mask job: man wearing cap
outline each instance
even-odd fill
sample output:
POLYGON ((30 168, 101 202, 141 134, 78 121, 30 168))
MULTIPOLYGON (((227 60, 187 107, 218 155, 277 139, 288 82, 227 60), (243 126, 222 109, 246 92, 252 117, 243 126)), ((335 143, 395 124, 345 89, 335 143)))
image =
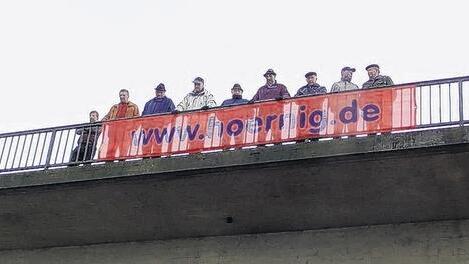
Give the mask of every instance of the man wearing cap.
POLYGON ((249 101, 247 99, 243 99, 242 96, 243 90, 239 84, 237 83, 236 83, 231 90, 232 96, 232 98, 230 99, 225 100, 221 105, 222 106, 231 106, 236 105, 245 104, 249 101))
POLYGON ((325 94, 327 93, 327 89, 317 83, 317 73, 315 72, 309 72, 305 74, 306 82, 308 83, 304 86, 298 89, 297 94, 296 92, 295 97, 313 95, 325 94))
POLYGON ((276 74, 272 69, 268 69, 264 76, 266 80, 266 84, 258 89, 257 93, 254 96, 251 101, 252 102, 256 101, 260 101, 272 99, 280 100, 286 98, 290 98, 290 95, 285 85, 279 83, 275 80, 276 76, 276 74))
POLYGON ((193 91, 186 95, 182 101, 177 105, 177 111, 185 111, 199 109, 205 110, 211 107, 215 107, 216 103, 212 94, 204 88, 204 81, 202 77, 198 77, 193 80, 194 87, 193 91))
POLYGON ((353 73, 357 70, 348 66, 341 69, 341 80, 338 82, 334 83, 331 89, 331 93, 355 90, 359 89, 359 87, 355 84, 351 82, 353 73))
POLYGON ((371 64, 366 67, 367 73, 368 71, 369 80, 362 85, 362 88, 365 89, 394 85, 393 81, 392 80, 389 76, 380 75, 380 69, 378 65, 376 64, 371 64))
POLYGON ((164 113, 169 113, 175 110, 175 106, 172 100, 169 98, 165 96, 165 86, 162 82, 155 87, 155 97, 147 102, 144 107, 144 109, 142 113, 142 116, 157 114, 164 113))

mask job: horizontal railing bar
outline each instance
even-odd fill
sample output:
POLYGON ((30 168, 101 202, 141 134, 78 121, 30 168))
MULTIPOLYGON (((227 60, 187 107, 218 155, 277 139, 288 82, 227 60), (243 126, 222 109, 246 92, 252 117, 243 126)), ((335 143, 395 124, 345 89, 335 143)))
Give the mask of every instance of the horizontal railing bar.
POLYGON ((0 134, 0 138, 6 137, 17 136, 20 134, 22 135, 24 134, 28 134, 45 133, 52 132, 55 130, 59 131, 64 130, 69 130, 78 128, 89 127, 101 126, 103 122, 102 121, 98 121, 91 124, 89 122, 87 123, 68 125, 53 127, 44 128, 15 132, 11 132, 0 134))
POLYGON ((44 167, 42 164, 41 166, 37 165, 35 166, 24 167, 14 168, 4 169, 0 170, 0 173, 16 171, 30 170, 39 169, 44 169, 44 167))
POLYGON ((460 121, 454 121, 450 122, 445 122, 439 123, 425 124, 416 126, 416 128, 414 129, 408 129, 408 131, 418 130, 418 129, 422 128, 426 128, 435 127, 435 128, 447 126, 452 126, 461 124, 458 122, 460 121))
POLYGON ((442 79, 438 79, 425 81, 413 82, 409 83, 405 83, 397 85, 393 85, 396 86, 407 85, 426 86, 442 84, 453 83, 461 81, 463 82, 465 81, 469 81, 469 76, 464 76, 460 77, 455 77, 442 79))
MULTIPOLYGON (((48 169, 56 167, 69 167, 73 166, 89 164, 96 163, 101 163, 104 161, 94 159, 93 160, 89 160, 83 161, 74 162, 60 163, 51 164, 46 168, 48 169)), ((36 165, 34 166, 22 167, 14 168, 2 169, 1 168, 0 173, 16 171, 32 170, 39 169, 44 169, 47 167, 44 165, 36 165)))

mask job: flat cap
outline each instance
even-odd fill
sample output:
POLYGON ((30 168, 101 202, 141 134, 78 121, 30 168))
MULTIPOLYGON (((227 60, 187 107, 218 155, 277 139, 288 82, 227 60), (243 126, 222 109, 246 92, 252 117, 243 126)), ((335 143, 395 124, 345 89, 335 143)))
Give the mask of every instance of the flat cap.
POLYGON ((158 84, 155 88, 155 91, 166 91, 165 86, 163 83, 158 84))
POLYGON ((272 75, 276 76, 276 74, 273 69, 268 69, 264 75, 262 76, 266 77, 268 75, 272 75))
POLYGON ((379 65, 375 64, 371 64, 369 65, 364 69, 368 70, 370 68, 375 67, 379 69, 379 65))
POLYGON ((204 83, 204 79, 200 77, 196 77, 193 81, 193 83, 199 82, 204 83))
POLYGON ((343 71, 348 71, 355 72, 356 70, 357 69, 347 66, 345 67, 344 67, 340 70, 343 71))
POLYGON ((241 84, 235 83, 232 88, 232 90, 235 89, 241 89, 239 90, 243 91, 242 87, 239 85, 241 84))

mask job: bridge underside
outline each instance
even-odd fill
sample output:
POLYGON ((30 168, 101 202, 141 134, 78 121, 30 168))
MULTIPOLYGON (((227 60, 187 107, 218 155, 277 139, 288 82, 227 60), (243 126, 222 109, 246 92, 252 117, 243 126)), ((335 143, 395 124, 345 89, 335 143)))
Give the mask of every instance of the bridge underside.
POLYGON ((137 243, 104 244, 88 246, 68 247, 26 250, 0 251, 0 264, 23 264, 27 263, 42 264, 130 264, 153 264, 157 263, 174 264, 194 264, 198 263, 211 264, 227 263, 232 264, 258 263, 281 264, 289 263, 298 264, 362 264, 366 263, 379 264, 399 263, 412 264, 469 264, 469 220, 459 220, 457 221, 443 221, 424 223, 359 227, 282 233, 215 237, 208 237, 196 239, 183 239, 137 243))
POLYGON ((464 127, 306 143, 158 159, 152 159, 4 175, 0 175, 0 250, 21 249, 134 241, 265 233, 372 225, 463 219, 469 219, 469 129, 464 127))

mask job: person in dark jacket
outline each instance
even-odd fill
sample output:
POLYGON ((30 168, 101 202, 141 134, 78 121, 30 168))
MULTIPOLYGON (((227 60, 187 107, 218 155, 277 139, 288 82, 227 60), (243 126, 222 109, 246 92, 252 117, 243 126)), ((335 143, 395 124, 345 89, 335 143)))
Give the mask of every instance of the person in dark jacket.
POLYGON ((77 147, 74 148, 70 156, 70 162, 88 161, 92 160, 94 155, 96 151, 96 143, 99 137, 100 131, 100 125, 92 125, 99 120, 99 116, 98 112, 93 110, 89 114, 90 121, 90 125, 76 130, 76 134, 79 135, 77 143, 77 147))
POLYGON ((142 116, 165 113, 169 113, 175 110, 175 106, 172 100, 169 98, 165 96, 166 89, 165 88, 165 84, 161 83, 155 87, 155 97, 147 102, 144 107, 144 109, 142 113, 142 116))
POLYGON ((276 78, 276 74, 272 69, 268 69, 264 76, 266 80, 266 84, 258 89, 257 93, 254 96, 251 101, 252 102, 256 101, 260 101, 272 99, 280 100, 286 98, 290 98, 290 95, 288 91, 286 86, 277 82, 275 78, 276 78))
POLYGON ((369 79, 367 82, 363 83, 362 88, 365 89, 380 87, 395 85, 394 84, 392 80, 389 76, 380 75, 380 69, 379 65, 375 64, 370 64, 372 65, 368 65, 365 69, 366 69, 368 73, 369 79))
POLYGON ((236 83, 231 90, 232 96, 232 98, 230 99, 225 100, 221 105, 222 106, 231 106, 236 105, 245 104, 249 101, 247 99, 243 99, 242 96, 243 90, 240 85, 241 84, 236 83))
POLYGON ((317 83, 317 73, 315 72, 309 72, 305 74, 306 82, 308 83, 304 86, 298 89, 297 94, 296 92, 295 97, 302 96, 314 95, 325 94, 327 93, 327 89, 317 83))

